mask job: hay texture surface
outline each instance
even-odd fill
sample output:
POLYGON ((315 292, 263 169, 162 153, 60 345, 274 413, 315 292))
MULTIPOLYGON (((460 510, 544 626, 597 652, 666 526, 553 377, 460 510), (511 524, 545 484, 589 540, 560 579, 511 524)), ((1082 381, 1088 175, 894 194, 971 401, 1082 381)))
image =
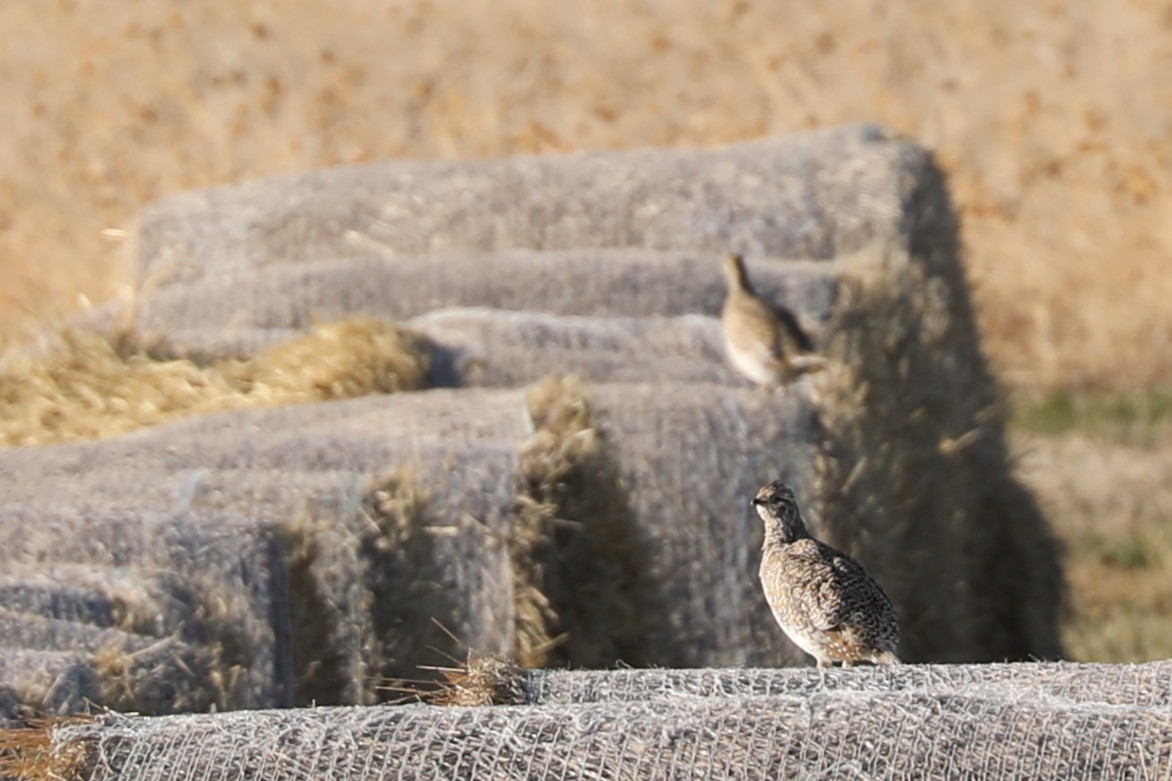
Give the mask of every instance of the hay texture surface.
MULTIPOLYGON (((1068 675, 1069 691, 1052 684, 1064 671, 1024 664, 1024 670, 1006 670, 1003 666, 932 669, 899 687, 883 673, 840 671, 831 674, 835 680, 856 679, 856 685, 818 687, 814 671, 739 671, 742 677, 770 677, 778 685, 773 693, 688 692, 688 677, 713 676, 713 671, 642 673, 676 677, 677 690, 645 690, 646 696, 541 705, 466 707, 416 706, 311 710, 137 719, 111 716, 94 723, 59 727, 52 735, 53 747, 69 762, 84 748, 79 778, 167 781, 203 778, 342 779, 429 778, 545 779, 792 778, 851 776, 914 779, 993 777, 1009 779, 1157 777, 1172 759, 1172 713, 1166 700, 1126 702, 1098 679, 1167 680, 1168 669, 1098 667, 1068 675), (785 676, 806 681, 802 686, 785 685, 785 676)), ((626 679, 638 687, 636 671, 626 679)))

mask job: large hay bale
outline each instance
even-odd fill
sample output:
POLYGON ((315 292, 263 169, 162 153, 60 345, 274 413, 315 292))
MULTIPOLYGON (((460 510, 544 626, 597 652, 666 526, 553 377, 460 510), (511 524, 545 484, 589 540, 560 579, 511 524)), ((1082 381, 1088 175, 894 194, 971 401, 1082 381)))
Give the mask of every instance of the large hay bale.
MULTIPOLYGON (((865 560, 896 599, 905 621, 905 654, 913 659, 952 660, 1057 657, 1061 652, 1057 626, 1065 590, 1056 545, 1032 497, 1012 477, 1000 397, 982 355, 959 252, 956 222, 941 173, 925 150, 872 129, 855 127, 700 151, 650 150, 448 164, 402 163, 346 168, 195 193, 161 202, 143 214, 135 249, 142 295, 140 322, 144 330, 299 327, 320 303, 325 312, 382 309, 392 317, 456 303, 569 314, 621 316, 714 314, 722 295, 715 256, 731 251, 745 252, 770 295, 796 304, 804 321, 812 323, 834 368, 814 379, 822 444, 805 497, 829 540, 865 560), (252 286, 247 306, 222 294, 236 283, 252 286), (251 305, 268 282, 281 292, 259 308, 251 305), (768 260, 781 256, 822 260, 793 265, 768 260), (784 286, 769 282, 771 272, 794 280, 784 286), (959 598, 939 600, 935 584, 959 598)), ((587 370, 626 379, 620 368, 541 352, 506 348, 500 358, 522 367, 583 361, 587 370)))
POLYGON ((1056 542, 1031 494, 1015 479, 1006 443, 1004 406, 982 355, 963 271, 957 266, 954 225, 940 219, 930 180, 924 183, 924 205, 909 216, 916 221, 911 251, 877 247, 835 261, 841 289, 822 349, 835 360, 832 369, 817 376, 822 437, 816 494, 806 498, 823 518, 821 527, 830 541, 866 560, 901 610, 905 640, 900 651, 912 660, 961 661, 1060 657, 1059 619, 1065 603, 1065 585, 1056 542), (942 598, 924 583, 951 583, 943 592, 959 599, 942 598), (908 556, 912 566, 895 563, 908 556))
MULTIPOLYGON (((545 252, 517 250, 418 257, 350 257, 289 266, 268 266, 181 284, 142 288, 126 311, 108 310, 95 319, 107 329, 119 327, 163 355, 190 355, 202 359, 226 355, 245 355, 320 322, 355 315, 367 315, 400 321, 448 307, 478 307, 596 317, 607 316, 636 317, 718 313, 725 295, 718 252, 660 251, 626 248, 545 252)), ((754 282, 763 294, 792 306, 815 330, 826 315, 835 287, 819 262, 753 265, 754 282)))
POLYGON ((889 138, 875 126, 856 126, 701 150, 652 149, 462 162, 395 162, 338 168, 185 194, 158 202, 144 210, 135 235, 136 272, 140 284, 158 285, 237 275, 257 268, 344 258, 360 253, 388 258, 456 252, 491 252, 522 248, 547 251, 630 247, 715 253, 738 251, 751 255, 826 258, 856 249, 877 239, 901 239, 900 217, 920 169, 931 164, 921 148, 889 138))
MULTIPOLYGON (((971 665, 907 665, 818 671, 792 668, 764 669, 747 668, 610 670, 604 671, 534 670, 491 667, 498 672, 482 684, 489 690, 487 699, 493 699, 493 692, 520 692, 523 696, 507 701, 511 704, 560 704, 613 701, 639 701, 658 698, 770 696, 783 695, 814 696, 821 692, 860 691, 922 691, 972 693, 978 689, 1004 697, 1051 697, 1076 702, 1172 707, 1172 662, 1165 661, 1133 665, 1054 663, 1026 663, 971 665)), ((475 672, 475 662, 464 675, 475 672)))
MULTIPOLYGON (((896 779, 994 777, 1002 779, 1147 777, 1172 763, 1172 710, 1166 701, 1134 703, 1098 697, 1112 689, 1101 685, 1072 699, 1047 689, 1053 672, 1022 664, 1012 689, 998 683, 1007 673, 999 667, 973 667, 956 673, 927 671, 918 687, 889 687, 884 671, 832 671, 830 677, 866 681, 853 688, 817 688, 765 695, 668 693, 657 697, 520 706, 335 708, 143 719, 109 716, 94 722, 62 726, 36 740, 13 734, 8 743, 26 747, 16 759, 27 767, 70 777, 140 781, 263 777, 283 781, 328 776, 333 779, 435 778, 532 779, 805 778, 850 775, 896 779)), ((1110 667, 1089 668, 1081 679, 1092 686, 1099 675, 1118 675, 1110 667)), ((818 680, 817 672, 792 670, 766 674, 818 680)), ((1128 668, 1127 673, 1144 675, 1148 670, 1128 668)))
MULTIPOLYGON (((8 568, 24 566, 26 571, 51 567, 55 563, 84 566, 81 581, 72 583, 83 602, 75 613, 59 600, 48 600, 47 608, 63 607, 67 614, 49 614, 44 617, 77 620, 87 604, 109 605, 111 625, 161 637, 174 634, 187 643, 205 648, 222 674, 232 680, 224 685, 222 707, 275 707, 292 704, 287 572, 280 564, 285 554, 274 530, 235 515, 163 513, 124 508, 78 515, 68 509, 58 512, 52 506, 17 502, 0 505, 0 558, 8 568), (94 575, 104 567, 113 583, 137 577, 156 598, 131 603, 111 593, 94 575)), ((3 606, 27 611, 30 591, 10 588, 15 604, 3 606)))
MULTIPOLYGON (((288 580, 290 595, 274 608, 273 616, 292 614, 293 639, 282 642, 279 651, 292 665, 296 702, 358 702, 367 700, 382 679, 420 678, 419 664, 445 664, 471 647, 504 654, 513 648, 513 593, 507 539, 517 491, 517 444, 524 432, 524 396, 514 391, 488 401, 441 393, 405 399, 398 409, 386 409, 387 397, 365 399, 353 405, 306 405, 280 410, 201 417, 111 440, 0 453, 0 469, 11 477, 0 490, 0 515, 60 520, 40 526, 37 540, 71 538, 52 555, 118 561, 146 558, 174 547, 171 540, 221 526, 225 514, 281 542, 276 560, 254 555, 245 544, 236 549, 258 576, 288 580), (84 555, 71 552, 80 525, 166 512, 168 520, 146 534, 90 534, 84 555)), ((204 580, 224 580, 210 563, 215 551, 202 548, 202 569, 167 567, 189 589, 214 595, 231 586, 231 578, 214 588, 204 580)), ((104 577, 126 579, 124 567, 92 568, 93 581, 81 597, 93 601, 104 577)), ((35 559, 48 554, 22 539, 10 550, 35 559)), ((124 623, 122 604, 109 608, 111 625, 124 623)))
MULTIPOLYGON (((217 511, 280 541, 280 559, 263 565, 285 570, 296 642, 289 652, 297 702, 357 702, 371 694, 358 677, 412 677, 418 664, 473 651, 514 654, 533 664, 789 664, 803 659, 774 626, 755 575, 761 531, 746 502, 760 484, 780 476, 795 484, 819 534, 861 559, 892 595, 904 627, 904 660, 982 660, 1057 655, 1062 579, 1054 543, 1031 497, 1011 477, 997 393, 980 351, 956 241, 956 226, 942 178, 924 149, 856 128, 706 151, 650 151, 453 164, 398 164, 343 169, 181 196, 149 208, 136 231, 140 289, 132 309, 113 325, 122 335, 176 354, 248 353, 321 318, 364 313, 395 319, 412 316, 434 344, 432 368, 453 385, 530 383, 542 368, 581 369, 595 384, 551 383, 526 394, 514 389, 463 388, 204 415, 106 442, 0 453, 0 518, 23 502, 51 515, 102 518, 168 510, 189 535, 217 511), (769 296, 792 304, 830 361, 827 369, 771 396, 732 376, 720 363, 716 314, 724 294, 716 258, 732 250, 749 254, 752 277, 769 296), (453 305, 530 311, 429 315, 434 308, 453 305)), ((428 362, 414 336, 401 334, 414 375, 428 362)))
POLYGON ((748 385, 748 381, 731 369, 725 361, 720 322, 700 314, 675 317, 585 317, 477 308, 441 310, 410 320, 404 325, 424 335, 433 346, 431 356, 431 383, 441 386, 487 386, 514 387, 530 384, 550 375, 572 375, 586 382, 632 382, 665 381, 748 385))

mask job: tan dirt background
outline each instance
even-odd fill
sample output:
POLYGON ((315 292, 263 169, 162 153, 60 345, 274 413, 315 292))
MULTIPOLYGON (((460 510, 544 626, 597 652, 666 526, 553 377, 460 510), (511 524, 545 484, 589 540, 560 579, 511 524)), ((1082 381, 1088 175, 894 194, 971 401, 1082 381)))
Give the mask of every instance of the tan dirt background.
MULTIPOLYGON (((449 158, 646 145, 707 145, 858 120, 883 122, 936 150, 952 181, 988 351, 1010 387, 1025 395, 1046 391, 1152 393, 1172 383, 1172 5, 1154 0, 1013 3, 1008 0, 846 0, 831 5, 686 0, 605 0, 576 4, 521 0, 352 0, 283 3, 57 0, 10 2, 0 8, 0 349, 80 308, 126 291, 120 239, 138 209, 151 199, 196 187, 339 163, 391 158, 449 158)), ((1084 658, 1172 656, 1172 539, 1155 531, 1172 516, 1166 489, 1172 435, 1140 447, 1073 433, 1025 442, 1027 468, 1070 546, 1077 607, 1070 647, 1084 658)))

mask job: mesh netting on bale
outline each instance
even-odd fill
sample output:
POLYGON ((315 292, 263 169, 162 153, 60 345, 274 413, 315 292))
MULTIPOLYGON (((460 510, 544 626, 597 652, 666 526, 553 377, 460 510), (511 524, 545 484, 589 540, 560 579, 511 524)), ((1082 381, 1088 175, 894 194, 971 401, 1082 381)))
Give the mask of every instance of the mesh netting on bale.
POLYGON ((547 705, 615 701, 636 701, 654 698, 797 695, 807 696, 821 692, 856 691, 923 691, 963 693, 983 692, 1008 699, 1042 696, 1081 702, 1123 705, 1172 707, 1172 662, 1164 661, 1131 665, 1111 665, 1063 663, 1028 663, 969 665, 907 665, 818 670, 729 668, 711 669, 671 669, 584 671, 550 670, 527 670, 515 667, 493 668, 495 673, 484 684, 485 700, 510 704, 538 704, 547 705), (509 692, 510 698, 496 692, 509 692))
MULTIPOLYGON (((160 639, 172 637, 204 650, 206 655, 190 672, 189 681, 174 681, 175 688, 193 690, 210 684, 209 668, 224 673, 218 691, 208 690, 206 701, 225 707, 272 707, 293 703, 289 664, 288 584, 281 539, 274 528, 235 515, 145 511, 126 507, 78 515, 66 508, 57 510, 39 503, 13 502, 0 506, 0 554, 7 572, 4 594, 14 599, 7 607, 26 612, 39 601, 43 618, 91 622, 160 639), (121 586, 128 581, 138 581, 142 599, 131 601, 121 586), (46 589, 45 574, 52 573, 55 583, 46 589)), ((118 657, 134 657, 135 648, 111 646, 93 651, 96 664, 134 666, 118 657)), ((23 641, 23 635, 13 635, 10 642, 23 641)), ((61 649, 76 650, 76 645, 64 644, 61 649)))
MULTIPOLYGON (((156 353, 201 357, 248 354, 314 324, 360 313, 398 321, 448 307, 479 307, 597 317, 610 316, 637 317, 719 313, 725 294, 718 253, 651 252, 637 248, 588 251, 537 252, 528 250, 388 259, 364 257, 326 260, 294 266, 267 267, 212 279, 140 290, 129 309, 116 316, 117 306, 95 319, 99 324, 105 319, 126 327, 156 353)), ((752 265, 754 283, 762 294, 792 307, 813 328, 827 312, 834 293, 833 281, 818 262, 760 263, 752 265)))
MULTIPOLYGON (((492 400, 439 393, 385 407, 394 397, 368 398, 350 406, 308 405, 288 409, 205 417, 97 443, 51 447, 0 454, 0 468, 11 477, 0 492, 0 515, 60 519, 40 526, 38 541, 78 537, 104 516, 168 511, 172 528, 149 535, 115 533, 85 537, 96 550, 74 556, 67 542, 48 558, 102 558, 107 579, 126 578, 125 562, 136 561, 142 580, 151 577, 150 561, 157 551, 175 548, 169 540, 219 525, 227 511, 280 542, 277 560, 256 556, 243 544, 230 553, 248 560, 253 578, 284 577, 289 592, 271 614, 293 624, 293 634, 272 651, 270 662, 292 667, 295 702, 364 702, 379 679, 419 677, 418 664, 444 664, 470 646, 507 654, 513 648, 513 586, 507 538, 517 496, 517 443, 524 435, 525 399, 515 391, 492 400)), ((220 577, 222 552, 201 542, 181 547, 201 565, 195 569, 164 565, 175 583, 218 604, 231 602, 216 596, 234 581, 220 577)), ((202 624, 187 602, 171 603, 180 616, 155 632, 191 631, 202 624)), ((43 559, 49 554, 21 538, 8 548, 10 558, 43 559)), ((81 600, 102 600, 101 571, 77 592, 81 600)), ((253 645, 262 623, 233 622, 235 630, 253 645)), ((220 707, 279 705, 288 699, 230 700, 220 707)), ((121 604, 116 622, 127 621, 121 604)))
MULTIPOLYGON (((1057 623, 1065 591, 1057 548, 1032 497, 1012 477, 1000 397, 981 352, 957 241, 957 226, 942 175, 925 150, 868 128, 849 128, 701 151, 653 150, 447 164, 398 163, 335 170, 195 193, 158 203, 143 215, 135 248, 142 286, 140 320, 148 329, 294 326, 321 303, 327 311, 372 307, 402 317, 400 306, 428 309, 457 303, 573 314, 631 316, 715 313, 722 295, 715 258, 729 251, 744 251, 769 295, 798 305, 804 322, 815 323, 834 369, 814 377, 822 443, 805 496, 823 535, 873 566, 906 618, 904 654, 915 660, 957 661, 1061 656, 1057 623), (246 306, 214 291, 253 279, 246 306), (257 296, 261 285, 282 280, 279 296, 257 296), (922 583, 953 583, 944 600, 922 583), (772 262, 778 256, 820 259, 804 264, 772 262), (768 283, 772 268, 790 283, 768 283)), ((500 359, 521 367, 575 362, 532 344, 503 351, 500 359)), ((585 369, 625 380, 630 368, 600 365, 582 354, 585 369)))
MULTIPOLYGON (((142 719, 108 716, 91 723, 58 727, 40 767, 72 778, 171 781, 206 778, 333 779, 445 778, 600 779, 878 777, 896 779, 995 778, 1004 779, 1161 777, 1172 761, 1172 709, 1166 704, 1140 704, 1103 700, 1086 691, 1074 699, 1032 683, 1030 665, 1023 665, 1013 689, 983 682, 982 670, 1002 679, 1002 668, 969 667, 967 684, 937 685, 931 672, 921 676, 924 685, 890 690, 878 676, 866 675, 869 684, 852 688, 820 687, 814 671, 792 670, 787 674, 810 681, 802 693, 694 695, 669 691, 645 698, 521 706, 332 708, 142 719)), ((1099 666, 1082 677, 1089 682, 1112 669, 1099 666)), ((846 679, 859 671, 832 671, 828 677, 846 679)))
POLYGON ((628 318, 563 316, 478 308, 441 310, 408 321, 405 326, 424 335, 433 346, 431 357, 431 382, 440 386, 489 386, 512 387, 530 384, 550 375, 573 375, 586 382, 635 382, 660 381, 745 385, 749 382, 729 368, 724 357, 720 321, 700 315, 628 318))
POLYGON ((651 250, 823 258, 857 249, 873 241, 900 239, 908 179, 930 164, 929 156, 915 144, 891 140, 876 126, 855 126, 703 150, 654 149, 457 162, 400 162, 344 167, 189 193, 157 202, 143 212, 136 231, 134 252, 139 287, 238 275, 259 268, 367 255, 387 258, 528 249, 547 251, 636 247, 651 250))

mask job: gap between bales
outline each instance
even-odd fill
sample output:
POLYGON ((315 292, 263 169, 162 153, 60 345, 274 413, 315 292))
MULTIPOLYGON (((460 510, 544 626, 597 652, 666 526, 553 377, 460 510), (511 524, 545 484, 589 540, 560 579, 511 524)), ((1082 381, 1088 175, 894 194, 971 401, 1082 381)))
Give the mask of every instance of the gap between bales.
POLYGON ((534 433, 520 448, 517 510, 509 547, 515 576, 517 622, 515 658, 525 667, 564 666, 611 666, 617 659, 637 667, 647 663, 647 649, 655 646, 654 595, 657 591, 649 581, 649 554, 641 538, 635 513, 620 475, 618 463, 576 378, 551 377, 530 387, 526 402, 534 433))
MULTIPOLYGON (((647 651, 656 642, 655 590, 647 579, 647 553, 618 466, 577 380, 554 376, 529 388, 525 409, 532 423, 532 434, 519 445, 516 498, 506 543, 512 575, 514 615, 512 660, 525 667, 565 666, 602 667, 621 662, 637 666, 647 663, 647 651)), ((369 686, 393 699, 405 694, 426 699, 456 690, 460 701, 483 698, 483 686, 458 684, 451 667, 424 668, 419 678, 405 679, 401 660, 435 656, 458 666, 463 658, 479 658, 480 649, 470 648, 447 630, 461 625, 460 607, 449 590, 437 588, 440 576, 430 499, 411 465, 398 465, 373 482, 362 505, 370 526, 360 543, 367 572, 374 654, 368 661, 369 686)))
POLYGON ((0 445, 17 446, 102 438, 196 414, 415 390, 424 386, 430 369, 429 352, 423 337, 371 317, 355 317, 316 327, 306 335, 268 348, 248 360, 223 360, 201 366, 187 359, 160 360, 131 337, 75 328, 58 331, 51 349, 9 355, 0 365, 0 445))

